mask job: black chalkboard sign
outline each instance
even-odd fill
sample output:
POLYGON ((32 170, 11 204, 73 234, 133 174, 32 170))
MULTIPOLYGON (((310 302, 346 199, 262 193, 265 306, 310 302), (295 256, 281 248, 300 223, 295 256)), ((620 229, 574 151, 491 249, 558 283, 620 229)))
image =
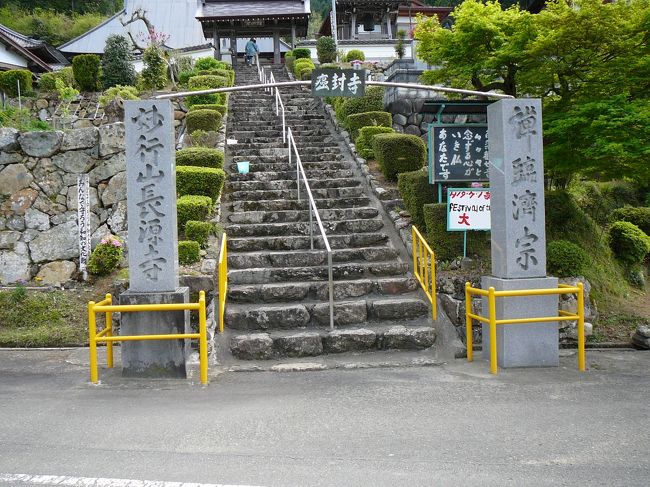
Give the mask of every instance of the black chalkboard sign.
POLYGON ((429 134, 429 177, 431 183, 462 182, 478 182, 489 181, 489 172, 487 124, 474 124, 458 125, 454 124, 436 125, 431 124, 429 134))

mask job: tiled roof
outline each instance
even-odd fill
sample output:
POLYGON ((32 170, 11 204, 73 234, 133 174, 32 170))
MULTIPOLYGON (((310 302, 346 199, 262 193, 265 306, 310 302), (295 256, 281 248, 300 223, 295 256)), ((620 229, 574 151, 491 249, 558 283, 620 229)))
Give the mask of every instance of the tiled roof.
POLYGON ((230 18, 253 17, 262 17, 307 15, 310 13, 306 7, 304 0, 242 0, 238 1, 224 0, 213 0, 205 3, 197 16, 198 19, 209 18, 230 18))
POLYGON ((38 47, 44 44, 43 42, 26 36, 7 27, 1 24, 0 25, 0 30, 5 36, 10 38, 17 44, 24 48, 29 48, 38 47))

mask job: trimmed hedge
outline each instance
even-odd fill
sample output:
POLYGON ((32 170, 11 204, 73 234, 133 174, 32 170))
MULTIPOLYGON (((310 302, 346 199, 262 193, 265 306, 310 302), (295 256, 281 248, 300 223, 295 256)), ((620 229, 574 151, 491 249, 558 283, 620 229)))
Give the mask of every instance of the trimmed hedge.
POLYGON ((200 104, 198 105, 194 105, 189 107, 189 111, 201 110, 205 109, 206 110, 214 110, 219 112, 222 116, 222 117, 226 114, 227 110, 227 106, 220 104, 200 104))
POLYGON ((632 223, 637 226, 648 235, 650 235, 650 207, 635 207, 627 205, 613 211, 610 216, 611 221, 624 221, 632 223))
POLYGON ((628 266, 632 267, 641 263, 650 251, 650 238, 637 226, 631 223, 623 221, 617 221, 612 224, 609 230, 608 237, 608 242, 611 249, 617 259, 628 266))
POLYGON ((199 221, 187 221, 185 227, 185 239, 197 242, 201 248, 205 248, 207 245, 209 235, 214 232, 214 226, 212 223, 199 221))
POLYGON ((226 177, 225 172, 221 169, 193 166, 178 166, 176 169, 176 187, 178 196, 193 195, 208 196, 215 202, 220 194, 226 177))
POLYGON ((194 69, 198 71, 206 70, 219 69, 227 69, 229 65, 227 63, 217 60, 212 57, 207 56, 195 60, 194 69))
POLYGON ((385 177, 390 180, 395 181, 399 173, 413 171, 421 168, 425 165, 426 159, 426 146, 423 140, 419 137, 413 135, 401 134, 388 134, 375 135, 373 142, 373 149, 381 170, 385 177))
POLYGON ((379 86, 368 86, 363 97, 346 98, 340 97, 335 103, 336 117, 340 124, 346 127, 347 117, 354 114, 384 110, 384 88, 379 86))
POLYGON ((307 59, 303 58, 295 61, 293 67, 293 72, 296 77, 300 77, 303 70, 309 69, 311 70, 315 69, 315 66, 311 59, 307 59))
MULTIPOLYGON (((189 78, 188 87, 190 91, 199 91, 207 89, 230 87, 230 82, 228 77, 212 75, 202 75, 200 76, 193 76, 189 78)), ((193 95, 188 96, 186 100, 189 107, 190 106, 204 104, 225 104, 226 97, 226 93, 213 93, 215 94, 193 95)))
POLYGON ((205 221, 211 215, 213 207, 213 203, 210 197, 197 195, 185 195, 177 198, 177 224, 180 229, 184 229, 186 222, 191 220, 198 221, 205 221))
POLYGON ((419 229, 424 230, 425 226, 423 207, 426 204, 436 203, 438 200, 436 186, 429 183, 427 171, 418 170, 411 172, 405 172, 398 175, 398 189, 405 204, 406 208, 410 214, 413 222, 419 229))
POLYGON ((357 153, 365 159, 374 159, 375 155, 372 146, 373 140, 376 135, 387 133, 395 133, 394 129, 389 127, 375 126, 368 126, 366 127, 362 127, 359 131, 359 135, 355 142, 357 153))
POLYGON ((363 51, 356 49, 352 49, 346 54, 345 61, 347 62, 351 62, 356 60, 361 61, 365 61, 365 55, 363 51))
POLYGON ((290 72, 293 72, 294 65, 295 59, 291 51, 290 51, 285 54, 285 64, 287 68, 290 72))
POLYGON ((447 231, 447 207, 446 203, 437 203, 423 205, 423 216, 425 223, 426 232, 425 237, 435 254, 436 260, 446 261, 450 261, 461 255, 463 250, 463 232, 451 232, 447 231))
POLYGON ((100 57, 94 54, 83 54, 72 57, 72 67, 76 83, 81 91, 96 91, 99 84, 99 76, 101 60, 100 57))
POLYGON ((591 260, 589 254, 579 246, 574 243, 562 240, 548 242, 547 247, 547 270, 549 274, 559 277, 573 277, 583 275, 584 270, 591 260))
POLYGON ((317 56, 318 60, 321 64, 326 63, 330 63, 336 61, 337 55, 337 51, 336 44, 331 36, 321 36, 317 41, 316 47, 317 51, 317 56))
POLYGON ((200 247, 198 242, 190 240, 183 241, 178 241, 178 253, 179 263, 182 265, 189 265, 200 261, 200 247))
POLYGON ((222 115, 217 111, 209 109, 204 109, 202 110, 196 110, 188 112, 185 119, 186 121, 186 127, 189 134, 192 134, 195 130, 213 131, 217 131, 221 128, 222 122, 222 115))
POLYGON ((218 169, 223 169, 224 161, 224 153, 218 149, 199 147, 194 147, 190 148, 185 148, 176 152, 176 166, 185 166, 204 167, 218 169))
POLYGON ((312 75, 313 69, 309 67, 304 67, 300 72, 300 79, 303 80, 310 80, 312 75))
POLYGON ((9 97, 18 97, 18 92, 17 81, 20 81, 20 90, 23 97, 26 92, 32 91, 32 73, 28 70, 16 69, 18 70, 9 70, 4 72, 0 72, 0 91, 4 91, 9 97))
POLYGON ((354 141, 356 141, 359 135, 359 131, 362 127, 375 126, 392 127, 392 116, 390 113, 383 111, 372 111, 370 112, 366 112, 349 115, 346 120, 346 125, 354 141))
POLYGON ((293 57, 297 60, 300 59, 311 59, 311 52, 309 48, 294 48, 292 52, 293 57))

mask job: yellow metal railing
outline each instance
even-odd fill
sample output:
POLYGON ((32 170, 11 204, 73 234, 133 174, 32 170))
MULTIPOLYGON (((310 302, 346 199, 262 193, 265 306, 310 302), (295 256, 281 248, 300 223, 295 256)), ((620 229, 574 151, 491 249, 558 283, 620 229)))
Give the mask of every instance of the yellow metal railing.
POLYGON ((468 281, 465 287, 465 292, 467 355, 468 361, 472 362, 473 358, 472 319, 489 324, 490 363, 490 373, 497 374, 497 349, 496 342, 497 338, 496 329, 498 325, 528 324, 533 323, 577 320, 578 332, 578 367, 581 372, 586 370, 585 347, 584 316, 584 293, 583 284, 579 283, 575 286, 564 285, 560 284, 557 289, 540 289, 497 291, 491 286, 488 291, 472 287, 468 281), (577 310, 575 314, 567 311, 559 310, 557 316, 545 317, 501 319, 496 319, 496 297, 510 297, 556 295, 577 294, 577 310), (486 317, 472 313, 472 299, 473 295, 488 296, 488 316, 486 317))
POLYGON ((97 303, 91 300, 88 304, 89 327, 90 367, 90 379, 92 383, 98 383, 98 369, 97 344, 105 341, 107 349, 107 368, 113 368, 113 342, 151 340, 199 339, 200 379, 202 384, 207 384, 208 380, 207 326, 205 291, 200 291, 198 303, 149 304, 139 305, 112 305, 112 294, 106 294, 105 299, 97 303), (180 311, 195 310, 199 312, 199 333, 155 335, 113 336, 112 314, 116 312, 124 313, 130 312, 180 311), (101 332, 97 333, 96 324, 96 313, 105 313, 106 319, 106 326, 101 332))
POLYGON ((219 285, 218 292, 218 306, 219 328, 220 333, 223 333, 224 329, 224 320, 225 308, 228 286, 228 281, 227 276, 228 272, 227 253, 227 237, 224 232, 222 239, 219 259, 218 264, 219 285))
POLYGON ((435 258, 434 253, 414 224, 412 227, 412 253, 414 274, 431 303, 433 320, 437 320, 436 286, 435 273, 435 258))

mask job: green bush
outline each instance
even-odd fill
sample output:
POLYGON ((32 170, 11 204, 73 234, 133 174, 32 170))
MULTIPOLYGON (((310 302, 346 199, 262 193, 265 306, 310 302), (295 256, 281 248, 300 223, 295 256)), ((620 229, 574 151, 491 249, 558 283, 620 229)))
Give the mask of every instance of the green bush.
POLYGON ((406 207, 412 218, 414 224, 423 231, 425 227, 423 208, 424 204, 437 203, 437 195, 436 186, 429 183, 427 171, 419 170, 411 172, 404 172, 398 175, 398 189, 406 207))
POLYGON ((125 86, 117 85, 107 89, 99 99, 100 104, 103 108, 109 103, 115 99, 120 98, 123 100, 137 100, 141 98, 139 98, 137 89, 133 86, 125 86))
POLYGON ((123 242, 117 237, 111 235, 102 240, 93 251, 88 262, 88 272, 91 274, 101 276, 109 275, 118 266, 123 255, 123 242))
MULTIPOLYGON (((230 83, 229 78, 221 76, 211 75, 203 75, 199 76, 193 76, 189 79, 188 84, 190 91, 199 91, 208 89, 229 87, 230 83)), ((187 104, 190 106, 205 104, 225 104, 226 97, 226 93, 213 93, 215 94, 193 95, 187 97, 187 104)))
POLYGON ((421 138, 413 135, 401 134, 388 134, 375 135, 373 142, 373 150, 379 164, 380 169, 386 178, 393 181, 397 179, 397 174, 412 171, 422 168, 425 164, 426 160, 426 146, 421 138))
POLYGON ((184 229, 186 222, 191 220, 198 221, 206 221, 211 214, 213 207, 213 203, 210 197, 197 195, 185 195, 177 198, 177 224, 180 229, 184 229))
POLYGON ((219 132, 199 130, 195 130, 192 134, 189 135, 189 145, 193 148, 209 148, 213 149, 217 146, 219 139, 219 132))
POLYGON ((226 105, 218 104, 203 104, 201 105, 193 105, 189 107, 189 111, 201 110, 204 109, 209 110, 213 110, 217 111, 223 116, 225 115, 227 111, 227 107, 226 105))
POLYGON ((313 70, 312 68, 306 67, 300 71, 300 79, 303 80, 310 80, 313 70))
POLYGON ((310 59, 303 59, 305 58, 294 61, 294 74, 297 78, 301 78, 302 72, 306 70, 311 70, 315 69, 315 65, 313 63, 310 59))
POLYGON ((346 127, 347 117, 354 114, 384 110, 384 88, 379 86, 368 86, 363 97, 341 98, 336 102, 335 110, 337 119, 342 126, 346 127))
POLYGON ((632 223, 637 226, 648 235, 650 235, 650 207, 635 207, 627 205, 612 212, 610 216, 610 221, 624 221, 632 223))
POLYGON ((84 54, 73 57, 72 62, 72 66, 75 82, 81 91, 96 91, 99 85, 100 71, 100 57, 94 54, 84 54))
POLYGON ((186 166, 205 167, 217 169, 222 169, 224 164, 224 153, 217 149, 200 147, 184 148, 176 152, 176 166, 186 166))
POLYGON ((311 52, 309 48, 294 48, 292 52, 293 56, 296 60, 301 59, 311 59, 311 52))
POLYGON ((650 238, 637 226, 631 223, 623 221, 617 221, 610 226, 608 236, 608 242, 610 247, 616 258, 628 267, 632 267, 641 263, 650 251, 650 238))
POLYGON ((285 53, 285 64, 287 68, 290 72, 293 72, 294 68, 295 57, 293 55, 290 50, 290 52, 285 53))
POLYGON ((423 207, 423 217, 425 222, 426 234, 426 239, 434 252, 436 260, 447 261, 451 261, 462 254, 463 244, 463 236, 462 232, 451 232, 447 231, 447 207, 446 203, 436 203, 434 204, 425 204, 423 207))
POLYGON ((317 56, 318 60, 321 64, 326 63, 330 63, 336 61, 337 56, 337 52, 336 45, 332 37, 327 36, 323 36, 318 39, 316 47, 317 51, 317 56))
POLYGON ((583 275, 585 269, 590 262, 590 258, 586 251, 574 243, 564 240, 548 241, 547 248, 547 272, 552 275, 559 277, 573 277, 583 275))
POLYGON ((0 109, 0 127, 11 127, 21 131, 36 131, 51 130, 50 125, 46 122, 41 121, 33 117, 29 110, 25 109, 20 109, 12 107, 8 107, 5 109, 0 109))
POLYGON ((636 206, 641 203, 637 188, 632 183, 625 181, 597 182, 592 181, 581 181, 572 186, 570 191, 574 196, 580 208, 589 214, 594 220, 603 225, 613 220, 610 216, 611 212, 626 205, 636 206))
POLYGON ((123 86, 135 86, 136 74, 133 64, 132 44, 124 35, 114 34, 107 37, 101 64, 103 85, 105 89, 118 85, 123 86))
POLYGON ((195 75, 195 74, 193 70, 190 70, 186 71, 180 71, 178 75, 178 80, 179 84, 183 86, 187 86, 188 83, 190 78, 195 75))
POLYGON ((187 221, 185 227, 185 239, 197 242, 201 248, 205 248, 207 245, 209 235, 214 232, 214 226, 212 223, 199 221, 187 221))
POLYGON ((42 91, 47 92, 51 92, 56 91, 56 83, 57 75, 53 71, 48 73, 43 73, 40 77, 38 84, 38 88, 42 91))
POLYGON ((200 247, 198 242, 191 240, 187 240, 183 241, 178 241, 178 253, 179 263, 182 265, 190 265, 200 261, 200 247))
POLYGON ((193 166, 178 166, 176 169, 176 187, 178 196, 193 195, 208 196, 215 202, 220 195, 225 179, 225 172, 221 169, 193 166))
POLYGON ((195 76, 210 75, 221 76, 229 81, 228 86, 233 86, 234 84, 235 73, 231 70, 220 68, 202 71, 195 71, 195 76))
POLYGON ((222 116, 218 111, 212 110, 207 110, 196 110, 188 112, 185 118, 187 131, 190 134, 197 130, 212 131, 217 131, 221 128, 222 122, 222 116))
POLYGON ((389 127, 375 126, 369 126, 363 127, 359 130, 359 135, 356 140, 356 149, 358 154, 365 159, 374 159, 375 157, 372 147, 373 140, 376 135, 386 133, 395 133, 394 129, 389 127))
POLYGON ((214 57, 207 57, 203 57, 196 60, 194 64, 194 69, 198 71, 216 69, 221 69, 221 68, 225 69, 228 65, 213 58, 214 57))
POLYGON ((346 125, 350 133, 353 140, 356 141, 359 135, 359 130, 363 127, 375 126, 392 127, 392 117, 390 113, 383 111, 374 111, 370 112, 366 112, 349 115, 346 120, 346 125))
MULTIPOLYGON (((327 64, 322 64, 318 67, 321 69, 338 69, 341 67, 337 64, 333 63, 325 63, 327 64)), ((341 97, 337 97, 335 98, 339 98, 341 97)))
POLYGON ((18 89, 17 82, 20 81, 20 90, 23 97, 26 92, 32 91, 32 75, 31 71, 18 69, 16 70, 11 70, 0 72, 0 90, 6 93, 10 97, 14 98, 18 96, 18 89))
POLYGON ((148 90, 152 90, 163 89, 166 85, 168 80, 167 73, 167 63, 164 58, 164 53, 161 48, 155 45, 151 45, 144 50, 143 57, 144 66, 142 73, 143 87, 148 90))
POLYGON ((356 60, 361 61, 365 61, 365 55, 362 50, 355 49, 351 49, 346 55, 345 61, 347 62, 351 62, 356 60))

